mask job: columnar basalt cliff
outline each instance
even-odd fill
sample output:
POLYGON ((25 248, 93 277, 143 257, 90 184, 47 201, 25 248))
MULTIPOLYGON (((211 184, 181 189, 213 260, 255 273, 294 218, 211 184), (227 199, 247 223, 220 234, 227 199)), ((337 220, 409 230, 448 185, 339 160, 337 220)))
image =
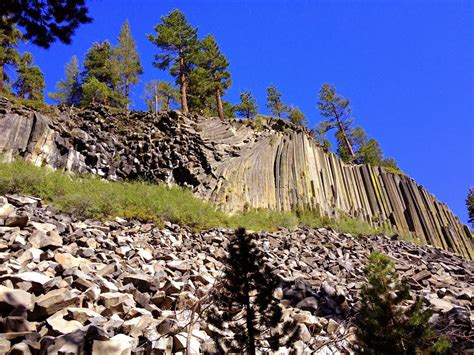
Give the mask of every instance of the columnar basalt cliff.
POLYGON ((324 152, 303 129, 297 128, 282 120, 267 121, 257 127, 254 122, 234 120, 229 122, 172 112, 155 115, 142 112, 118 113, 99 107, 82 110, 59 110, 54 114, 46 116, 24 108, 17 108, 9 101, 0 99, 0 152, 6 160, 22 157, 39 165, 44 164, 73 171, 93 173, 111 179, 126 179, 141 178, 153 181, 162 181, 191 187, 196 194, 231 212, 252 208, 266 208, 278 210, 303 209, 318 210, 321 215, 336 218, 342 214, 347 214, 375 225, 391 226, 403 233, 410 233, 421 242, 455 252, 469 259, 474 259, 472 232, 446 206, 408 176, 389 173, 379 167, 345 164, 333 154, 324 152))

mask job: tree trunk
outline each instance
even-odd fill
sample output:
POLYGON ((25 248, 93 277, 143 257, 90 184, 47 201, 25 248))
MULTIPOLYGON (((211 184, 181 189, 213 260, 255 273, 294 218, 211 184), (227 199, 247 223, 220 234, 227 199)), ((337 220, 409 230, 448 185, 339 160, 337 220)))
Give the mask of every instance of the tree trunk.
POLYGON ((217 88, 216 91, 216 98, 218 111, 218 115, 221 120, 224 121, 225 119, 223 105, 219 88, 217 88))
POLYGON ((170 110, 170 105, 171 97, 169 96, 167 96, 166 101, 166 109, 167 111, 170 110))
POLYGON ((126 107, 127 113, 129 110, 129 90, 130 90, 129 86, 130 86, 128 81, 128 77, 126 77, 125 80, 125 93, 126 103, 126 107))
POLYGON ((180 56, 180 63, 179 61, 180 67, 180 82, 181 102, 182 112, 184 113, 188 113, 187 96, 186 97, 187 85, 186 80, 185 67, 184 58, 180 56))
POLYGON ((157 85, 154 85, 155 91, 154 103, 155 115, 158 111, 158 96, 157 85))
POLYGON ((355 159, 355 154, 353 150, 352 146, 348 138, 344 128, 341 120, 338 114, 336 109, 332 103, 333 112, 335 116, 339 129, 341 132, 343 136, 344 142, 353 160, 355 159))
POLYGON ((342 124, 338 118, 338 125, 343 137, 346 147, 348 149, 353 161, 355 158, 355 154, 354 152, 351 144, 344 129, 342 124))

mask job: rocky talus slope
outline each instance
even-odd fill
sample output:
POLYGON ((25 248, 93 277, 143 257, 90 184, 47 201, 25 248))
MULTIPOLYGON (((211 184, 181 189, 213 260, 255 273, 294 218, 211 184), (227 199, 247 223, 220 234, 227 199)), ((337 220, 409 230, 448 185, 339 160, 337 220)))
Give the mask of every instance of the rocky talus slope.
POLYGON ((322 215, 333 218, 345 213, 372 224, 396 227, 400 232, 413 234, 421 244, 430 244, 459 254, 470 259, 474 258, 472 233, 447 207, 421 186, 407 176, 389 173, 379 167, 345 164, 333 154, 323 152, 304 129, 295 127, 282 120, 266 121, 258 127, 254 122, 240 121, 221 122, 217 119, 182 115, 178 112, 166 112, 155 115, 143 112, 132 112, 128 115, 97 107, 86 110, 64 110, 48 117, 24 108, 16 108, 8 100, 0 98, 0 152, 7 161, 19 156, 38 164, 47 164, 53 167, 82 172, 88 172, 112 179, 129 179, 138 178, 190 186, 196 194, 231 212, 252 208, 264 208, 286 210, 301 208, 318 210, 322 215))
MULTIPOLYGON (((213 350, 213 343, 207 334, 208 326, 201 312, 205 307, 206 298, 221 273, 232 231, 217 229, 197 233, 170 223, 160 230, 154 225, 119 219, 107 222, 77 219, 71 215, 57 214, 39 200, 31 197, 11 195, 0 198, 0 354, 77 354, 82 353, 105 354, 141 354, 200 353, 213 350)), ((368 254, 377 249, 395 260, 398 271, 410 285, 414 295, 424 296, 424 305, 434 311, 430 323, 453 341, 456 351, 474 349, 474 309, 472 304, 474 292, 474 263, 443 250, 427 246, 422 247, 384 236, 356 238, 324 229, 312 230, 300 229, 294 231, 282 230, 276 233, 260 233, 252 235, 266 255, 266 262, 273 266, 281 278, 281 287, 276 293, 284 310, 284 317, 296 320, 301 328, 300 339, 293 345, 297 353, 347 353, 353 339, 351 321, 357 312, 359 291, 364 282, 363 270, 368 254)))

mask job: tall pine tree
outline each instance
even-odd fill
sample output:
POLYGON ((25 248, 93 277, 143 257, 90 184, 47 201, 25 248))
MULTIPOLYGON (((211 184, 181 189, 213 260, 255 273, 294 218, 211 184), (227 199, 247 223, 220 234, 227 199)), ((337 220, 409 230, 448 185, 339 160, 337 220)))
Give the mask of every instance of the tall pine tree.
POLYGON ((194 65, 195 58, 198 47, 197 30, 190 25, 181 11, 175 9, 166 16, 161 17, 162 22, 154 27, 157 35, 148 34, 147 38, 163 52, 155 55, 155 61, 153 65, 161 70, 170 69, 171 74, 176 78, 180 87, 181 101, 181 108, 184 113, 188 113, 187 92, 188 77, 194 65))
POLYGON ((351 116, 351 109, 349 106, 349 100, 342 97, 335 92, 335 86, 326 83, 320 88, 318 107, 321 112, 321 115, 327 118, 322 125, 325 127, 326 132, 332 129, 336 129, 336 138, 341 141, 348 154, 348 161, 352 161, 356 158, 354 150, 350 141, 351 124, 353 123, 353 119, 351 116))
POLYGON ((118 89, 120 81, 120 77, 118 69, 118 63, 114 56, 114 49, 108 40, 101 42, 95 42, 87 52, 85 58, 83 76, 86 78, 91 76, 95 77, 99 81, 105 83, 108 87, 114 90, 118 89))
POLYGON ((20 55, 17 49, 18 43, 22 37, 21 33, 12 22, 2 15, 0 18, 0 93, 5 92, 5 83, 9 81, 9 78, 6 73, 7 69, 15 67, 19 64, 20 60, 20 55))
POLYGON ((42 72, 38 66, 32 65, 33 61, 33 57, 30 52, 25 52, 21 58, 20 61, 17 72, 17 79, 13 85, 16 90, 17 96, 25 99, 43 101, 43 92, 45 88, 44 76, 42 72))
POLYGON ((81 88, 79 80, 79 62, 77 56, 73 56, 70 62, 66 64, 65 71, 65 79, 59 81, 56 85, 56 92, 47 94, 48 96, 58 101, 59 103, 68 105, 69 106, 78 106, 80 98, 80 92, 81 88))
POLYGON ((236 105, 236 111, 239 116, 249 118, 254 117, 257 112, 258 108, 255 97, 252 94, 250 90, 247 90, 240 93, 240 103, 236 105))
POLYGON ((267 347, 267 342, 274 351, 283 345, 293 343, 299 335, 299 329, 294 321, 282 322, 282 310, 274 294, 274 292, 281 282, 274 272, 264 261, 264 253, 254 244, 252 236, 247 235, 244 229, 238 229, 234 238, 230 243, 228 249, 229 254, 226 261, 223 279, 212 295, 212 305, 208 314, 208 322, 214 326, 211 335, 222 353, 234 352, 256 354, 257 350, 267 347), (279 333, 276 329, 280 325, 282 329, 279 333))
POLYGON ((266 89, 267 91, 267 102, 266 106, 270 111, 272 115, 277 115, 275 116, 281 117, 282 114, 288 111, 288 108, 283 102, 281 93, 278 90, 274 85, 272 85, 266 89))
POLYGON ((128 108, 128 103, 130 99, 130 90, 131 86, 139 82, 139 77, 143 72, 143 67, 142 67, 139 54, 136 48, 136 43, 132 36, 128 20, 127 19, 123 25, 122 25, 118 39, 118 44, 115 50, 116 57, 118 62, 117 65, 120 78, 120 86, 122 90, 122 94, 127 101, 127 110, 128 108))
POLYGON ((203 69, 195 66, 189 72, 187 84, 187 100, 188 108, 190 111, 209 116, 216 115, 217 111, 215 101, 215 96, 211 85, 209 85, 209 77, 207 72, 203 69))
MULTIPOLYGON (((98 96, 101 97, 100 102, 106 105, 123 107, 126 100, 120 89, 120 77, 117 58, 114 55, 114 49, 108 40, 100 43, 94 43, 87 53, 84 61, 83 82, 82 88, 85 93, 86 90, 90 93, 95 88, 99 90, 98 96), (104 85, 98 85, 93 78, 94 78, 104 85), (86 89, 83 85, 87 85, 86 89)), ((80 102, 85 105, 92 102, 86 99, 96 97, 93 95, 85 95, 80 102)))
POLYGON ((221 52, 215 39, 212 35, 208 35, 201 41, 201 50, 197 58, 198 71, 202 71, 201 77, 205 79, 200 83, 213 93, 215 97, 218 115, 221 120, 225 119, 224 107, 223 106, 222 96, 227 88, 229 88, 231 84, 230 73, 228 70, 229 63, 225 57, 221 52))

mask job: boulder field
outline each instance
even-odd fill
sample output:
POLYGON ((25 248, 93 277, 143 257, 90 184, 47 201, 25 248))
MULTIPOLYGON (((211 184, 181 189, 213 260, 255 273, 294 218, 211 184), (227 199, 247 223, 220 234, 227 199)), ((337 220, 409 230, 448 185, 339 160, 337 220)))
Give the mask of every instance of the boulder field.
MULTIPOLYGON (((8 195, 0 198, 0 353, 25 354, 155 354, 212 352, 214 348, 202 310, 209 294, 221 274, 227 253, 226 247, 235 232, 225 229, 215 229, 198 232, 170 223, 161 228, 153 224, 118 218, 112 221, 82 220, 70 215, 59 214, 35 197, 8 195)), ((396 264, 396 269, 405 282, 410 285, 413 297, 423 297, 424 306, 434 311, 430 323, 443 334, 450 337, 457 351, 474 350, 474 332, 473 327, 474 263, 442 249, 411 244, 393 237, 379 236, 357 237, 322 228, 314 229, 281 230, 274 233, 250 233, 265 255, 265 260, 281 278, 281 284, 275 294, 279 298, 284 317, 296 320, 300 327, 299 340, 294 343, 295 352, 324 354, 347 353, 354 341, 353 322, 359 306, 359 292, 366 281, 363 272, 368 255, 376 250, 388 255, 396 264)), ((288 353, 290 349, 281 349, 281 353, 288 353)))

